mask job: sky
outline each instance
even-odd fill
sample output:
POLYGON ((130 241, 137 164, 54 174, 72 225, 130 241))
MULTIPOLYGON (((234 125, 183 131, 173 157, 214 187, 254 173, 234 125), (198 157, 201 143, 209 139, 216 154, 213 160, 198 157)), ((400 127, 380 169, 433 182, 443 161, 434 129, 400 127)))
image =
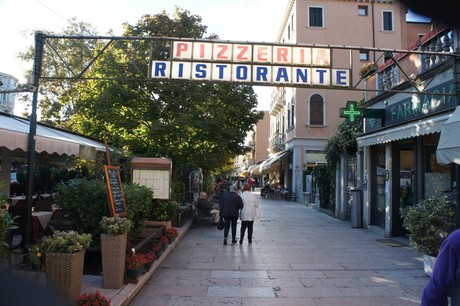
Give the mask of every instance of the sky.
MULTIPOLYGON (((100 35, 105 35, 109 30, 113 30, 114 35, 122 35, 122 23, 135 24, 145 14, 157 14, 164 10, 172 17, 175 5, 188 11, 193 15, 198 15, 202 17, 202 24, 208 27, 208 34, 215 33, 223 40, 262 42, 274 42, 276 37, 289 0, 128 0, 7 0, 0 0, 0 28, 2 29, 0 51, 0 72, 7 73, 19 79, 21 83, 25 83, 24 71, 31 68, 30 63, 25 64, 17 58, 18 52, 24 52, 28 46, 34 45, 33 31, 38 30, 51 30, 56 33, 61 33, 63 29, 67 27, 69 18, 75 17, 80 21, 89 23, 98 30, 100 35)), ((268 110, 270 102, 271 87, 253 87, 259 98, 259 109, 268 110)), ((16 102, 15 114, 19 115, 23 108, 16 102)))

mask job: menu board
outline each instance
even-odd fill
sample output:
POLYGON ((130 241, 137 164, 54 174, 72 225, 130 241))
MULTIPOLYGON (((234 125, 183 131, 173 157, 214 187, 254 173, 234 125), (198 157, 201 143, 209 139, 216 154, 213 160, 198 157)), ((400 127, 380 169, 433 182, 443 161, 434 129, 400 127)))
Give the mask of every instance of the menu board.
POLYGON ((107 184, 108 188, 109 200, 110 208, 112 216, 117 215, 121 217, 127 216, 127 212, 120 176, 119 169, 114 166, 104 166, 107 184))
POLYGON ((146 186, 153 191, 153 199, 170 199, 171 177, 170 170, 161 170, 139 169, 133 169, 133 183, 136 183, 142 186, 146 186))

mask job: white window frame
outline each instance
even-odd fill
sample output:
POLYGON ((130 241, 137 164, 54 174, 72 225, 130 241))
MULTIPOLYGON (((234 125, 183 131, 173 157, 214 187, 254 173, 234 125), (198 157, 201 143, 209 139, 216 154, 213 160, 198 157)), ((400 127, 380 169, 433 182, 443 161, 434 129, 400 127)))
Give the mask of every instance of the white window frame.
POLYGON ((389 10, 382 10, 382 31, 386 31, 390 32, 394 31, 394 15, 393 11, 389 10), (391 14, 391 29, 385 29, 385 14, 387 13, 391 14))
POLYGON ((324 12, 324 7, 320 6, 308 6, 308 21, 307 25, 308 27, 317 28, 323 28, 325 27, 324 12), (321 25, 319 26, 315 25, 311 25, 310 20, 310 9, 312 8, 321 9, 321 25))
POLYGON ((368 16, 368 6, 366 5, 358 5, 358 16, 368 16))

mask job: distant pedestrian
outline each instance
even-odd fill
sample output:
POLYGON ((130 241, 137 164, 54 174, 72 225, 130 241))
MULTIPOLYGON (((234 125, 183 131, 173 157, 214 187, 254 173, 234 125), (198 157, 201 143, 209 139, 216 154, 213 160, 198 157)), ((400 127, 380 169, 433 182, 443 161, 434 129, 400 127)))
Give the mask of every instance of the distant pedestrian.
POLYGON ((251 187, 247 184, 243 186, 241 197, 244 205, 240 212, 241 225, 240 232, 240 239, 239 243, 242 244, 245 235, 246 227, 248 230, 248 244, 252 243, 253 233, 253 228, 254 220, 258 219, 259 213, 259 202, 255 195, 251 191, 250 193, 251 187))
POLYGON ((223 217, 225 223, 224 234, 224 240, 223 244, 227 246, 227 239, 229 231, 231 225, 232 235, 232 244, 236 243, 236 237, 237 223, 239 212, 239 210, 243 208, 243 202, 240 196, 236 192, 236 187, 233 183, 229 188, 229 192, 222 193, 219 199, 220 217, 223 217))
POLYGON ((251 177, 249 177, 247 181, 247 183, 250 187, 253 192, 255 189, 255 184, 254 186, 255 180, 251 177))
POLYGON ((432 274, 429 281, 424 290, 422 296, 421 306, 448 306, 448 297, 451 297, 451 306, 456 306, 460 305, 460 229, 457 229, 448 236, 446 240, 442 244, 434 265, 432 274))

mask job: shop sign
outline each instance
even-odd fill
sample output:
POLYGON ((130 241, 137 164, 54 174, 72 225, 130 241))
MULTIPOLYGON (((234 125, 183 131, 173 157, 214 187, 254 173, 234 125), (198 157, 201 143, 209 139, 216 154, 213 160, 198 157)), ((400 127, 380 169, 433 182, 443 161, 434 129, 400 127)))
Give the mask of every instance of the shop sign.
POLYGON ((184 41, 180 40, 172 42, 171 60, 161 61, 152 61, 152 68, 151 77, 155 79, 187 80, 198 81, 245 83, 257 85, 310 86, 318 86, 350 88, 351 84, 351 70, 334 68, 331 65, 332 61, 331 48, 320 48, 280 45, 269 45, 223 42, 204 42, 184 41))
POLYGON ((453 95, 451 96, 446 94, 454 94, 454 85, 452 80, 446 82, 429 89, 430 94, 417 94, 411 95, 400 101, 387 106, 385 110, 385 126, 389 126, 397 124, 432 115, 439 112, 453 108, 456 106, 456 97, 453 95), (438 92, 441 95, 437 95, 438 92))

